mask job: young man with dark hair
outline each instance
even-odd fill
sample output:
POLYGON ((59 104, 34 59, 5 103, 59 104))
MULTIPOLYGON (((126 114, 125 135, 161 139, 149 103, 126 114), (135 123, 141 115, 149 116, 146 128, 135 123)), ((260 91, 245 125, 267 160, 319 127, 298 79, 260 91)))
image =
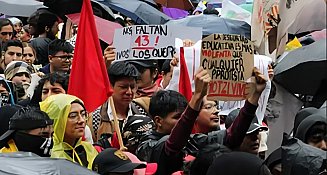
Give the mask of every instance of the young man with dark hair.
MULTIPOLYGON (((108 74, 110 81, 111 86, 113 89, 113 93, 110 98, 113 98, 116 113, 118 118, 120 129, 122 130, 129 119, 136 114, 141 115, 147 118, 147 113, 139 106, 131 101, 134 99, 137 88, 137 84, 136 81, 139 75, 139 73, 135 66, 128 62, 120 61, 116 61, 110 65, 108 70, 108 74)), ((109 99, 92 113, 92 119, 88 120, 88 125, 93 131, 93 140, 102 140, 101 146, 108 147, 108 138, 115 132, 115 128, 113 124, 113 114, 110 105, 109 99)))
POLYGON ((13 35, 14 28, 13 25, 9 19, 1 18, 0 19, 0 42, 4 43, 11 39, 13 35))
POLYGON ((177 92, 173 91, 158 91, 151 99, 149 109, 149 113, 156 125, 155 130, 145 137, 143 142, 139 146, 136 153, 138 157, 147 162, 156 162, 158 165, 157 174, 164 174, 162 175, 170 174, 181 169, 184 155, 182 151, 186 144, 193 127, 193 125, 199 113, 203 97, 206 96, 208 85, 211 79, 207 71, 200 68, 195 75, 195 91, 188 105, 186 98, 177 92))
POLYGON ((17 40, 9 40, 5 43, 4 44, 2 50, 2 55, 0 63, 0 74, 3 74, 6 67, 10 62, 15 61, 22 61, 23 57, 23 46, 21 42, 17 40))
POLYGON ((66 94, 68 90, 69 75, 67 74, 55 72, 46 75, 40 80, 34 91, 34 93, 31 99, 30 104, 32 106, 39 106, 39 102, 43 101, 49 96, 57 94, 66 94))
MULTIPOLYGON (((185 146, 187 148, 183 150, 189 154, 194 155, 201 149, 207 145, 215 143, 224 145, 228 147, 232 150, 240 146, 255 114, 258 105, 258 101, 261 94, 265 87, 266 83, 264 76, 260 73, 258 69, 254 69, 253 73, 256 79, 255 86, 255 91, 246 101, 244 106, 236 119, 228 130, 214 131, 207 134, 196 134, 190 137, 191 132, 200 110, 203 98, 207 93, 207 82, 205 87, 203 83, 204 78, 200 78, 199 71, 195 77, 195 92, 188 106, 180 118, 181 109, 176 108, 183 105, 177 105, 170 102, 169 98, 177 98, 175 94, 170 96, 168 92, 159 98, 151 98, 150 107, 150 115, 154 120, 157 127, 155 131, 145 139, 145 141, 141 143, 137 151, 138 158, 143 158, 148 162, 155 162, 159 164, 157 174, 170 174, 173 172, 180 170, 183 163, 184 152, 182 151, 185 146), (153 113, 153 108, 160 108, 158 107, 153 107, 154 100, 166 101, 166 104, 161 104, 160 109, 169 113, 165 116, 157 116, 160 115, 164 115, 164 113, 153 113), (196 108, 192 108, 192 103, 196 98, 196 108), (167 107, 164 108, 163 106, 170 106, 177 106, 171 110, 167 107), (187 145, 189 139, 192 143, 191 145, 187 145), (199 95, 199 90, 202 94, 199 95), (199 82, 201 86, 197 85, 199 82), (171 134, 168 137, 167 134, 171 134)), ((178 104, 183 104, 179 99, 178 104)))
POLYGON ((36 50, 37 63, 35 64, 42 64, 43 67, 49 63, 48 56, 48 46, 50 42, 56 38, 55 36, 58 32, 59 31, 58 24, 58 17, 54 14, 45 9, 39 9, 29 17, 28 22, 30 26, 30 34, 34 36, 34 39, 30 42, 32 47, 36 50))
POLYGON ((72 62, 74 48, 73 47, 70 43, 65 40, 57 39, 56 39, 49 43, 48 50, 48 58, 50 63, 40 69, 40 72, 42 72, 45 74, 56 72, 62 72, 69 73, 71 64, 72 62))

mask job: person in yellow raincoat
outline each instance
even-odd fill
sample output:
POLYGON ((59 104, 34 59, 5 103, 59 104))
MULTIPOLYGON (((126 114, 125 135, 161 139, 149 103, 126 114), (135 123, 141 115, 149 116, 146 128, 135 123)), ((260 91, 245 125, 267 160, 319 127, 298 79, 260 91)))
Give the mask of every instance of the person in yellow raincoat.
POLYGON ((48 114, 50 118, 54 120, 54 132, 53 137, 54 145, 51 154, 51 158, 61 158, 66 159, 79 164, 92 170, 92 164, 94 160, 98 153, 94 147, 89 142, 82 141, 82 137, 84 133, 87 117, 88 116, 83 103, 80 99, 74 96, 66 94, 59 94, 50 96, 40 103, 40 109, 48 114))

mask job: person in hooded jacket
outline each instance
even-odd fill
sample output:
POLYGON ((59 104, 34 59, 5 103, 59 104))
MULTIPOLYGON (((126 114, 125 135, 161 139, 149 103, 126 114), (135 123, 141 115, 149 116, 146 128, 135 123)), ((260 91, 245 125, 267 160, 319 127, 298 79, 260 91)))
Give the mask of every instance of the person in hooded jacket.
POLYGON ((21 151, 34 153, 42 157, 50 157, 50 151, 52 147, 52 142, 51 135, 53 131, 52 126, 53 122, 46 113, 35 108, 31 108, 27 107, 28 108, 22 108, 17 111, 10 120, 9 124, 9 128, 6 133, 3 134, 0 138, 0 153, 4 153, 21 151))
POLYGON ((54 132, 53 136, 54 144, 51 154, 51 158, 61 158, 66 159, 70 161, 75 162, 82 166, 92 169, 92 164, 94 160, 98 153, 94 147, 89 142, 82 141, 82 137, 84 133, 85 129, 86 121, 88 117, 86 110, 82 101, 78 98, 74 96, 66 94, 58 94, 50 96, 40 103, 40 108, 49 115, 50 118, 54 120, 54 132))
POLYGON ((318 109, 313 107, 306 107, 308 108, 304 108, 298 111, 296 115, 294 120, 293 131, 293 135, 297 134, 296 133, 296 131, 299 125, 304 119, 313 114, 318 112, 318 109))
POLYGON ((310 145, 321 149, 327 151, 327 121, 326 116, 325 116, 321 113, 317 112, 317 113, 311 115, 304 119, 299 125, 294 136, 299 139, 305 143, 310 145))

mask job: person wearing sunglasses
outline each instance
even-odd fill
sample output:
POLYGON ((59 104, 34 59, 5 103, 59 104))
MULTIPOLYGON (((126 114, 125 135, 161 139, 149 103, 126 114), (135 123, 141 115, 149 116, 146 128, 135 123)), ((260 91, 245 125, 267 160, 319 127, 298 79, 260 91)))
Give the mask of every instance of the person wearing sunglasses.
POLYGON ((11 39, 13 34, 13 25, 10 20, 3 18, 1 18, 0 21, 0 41, 1 39, 3 44, 4 43, 11 39))
POLYGON ((59 94, 50 96, 40 103, 40 109, 48 114, 50 118, 54 120, 54 132, 53 137, 54 145, 51 154, 51 158, 60 158, 69 160, 87 168, 92 170, 92 164, 94 160, 98 153, 91 143, 82 140, 84 133, 86 124, 88 117, 86 110, 82 101, 78 98, 74 96, 66 94, 59 94))
POLYGON ((65 40, 60 39, 56 39, 49 43, 48 50, 48 52, 49 64, 41 68, 40 67, 40 72, 42 72, 45 74, 56 72, 60 72, 69 73, 73 57, 73 52, 74 48, 73 47, 70 43, 65 40))
POLYGON ((22 61, 23 57, 23 46, 21 42, 17 40, 9 40, 5 43, 4 44, 2 52, 2 57, 0 63, 0 74, 3 74, 6 67, 10 62, 15 61, 22 61))

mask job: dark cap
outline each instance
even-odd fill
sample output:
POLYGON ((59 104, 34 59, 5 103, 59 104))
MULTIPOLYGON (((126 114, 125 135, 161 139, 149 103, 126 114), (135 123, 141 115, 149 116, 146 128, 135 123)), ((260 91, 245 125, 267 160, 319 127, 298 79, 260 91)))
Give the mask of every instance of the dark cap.
POLYGON ((9 128, 9 124, 10 118, 12 118, 17 111, 22 107, 18 105, 6 105, 1 107, 0 108, 0 136, 6 132, 9 128))
MULTIPOLYGON (((255 116, 252 121, 250 127, 249 126, 247 133, 245 134, 250 134, 254 132, 255 131, 259 130, 263 131, 263 130, 267 131, 269 127, 263 126, 262 125, 258 123, 257 117, 255 116)), ((238 115, 240 111, 240 109, 236 109, 232 111, 227 115, 227 116, 225 120, 225 125, 226 129, 230 127, 235 120, 238 115)))
POLYGON ((140 142, 140 140, 144 135, 145 137, 146 133, 153 129, 155 126, 155 125, 152 119, 149 117, 145 115, 132 115, 134 116, 130 116, 124 127, 122 132, 123 138, 124 143, 130 152, 135 149, 136 151, 136 148, 140 142))
POLYGON ((136 66, 141 66, 147 68, 157 68, 158 64, 158 61, 153 59, 149 59, 151 60, 139 60, 127 61, 130 63, 136 66))
POLYGON ((94 171, 95 171, 100 174, 111 173, 122 173, 129 172, 135 169, 145 168, 146 166, 145 164, 139 163, 132 163, 131 161, 125 153, 120 150, 118 150, 115 148, 108 148, 103 151, 97 155, 93 162, 92 169, 94 171))
POLYGON ((15 131, 20 130, 30 130, 40 128, 44 128, 48 126, 53 124, 53 122, 46 113, 38 109, 31 109, 30 107, 26 107, 18 110, 13 116, 10 120, 9 125, 9 129, 7 132, 0 136, 0 141, 2 141, 8 139, 15 131))
POLYGON ((304 108, 297 112, 297 113, 294 120, 293 135, 295 135, 298 128, 298 127, 303 120, 309 116, 318 112, 320 111, 316 108, 312 107, 307 107, 309 108, 304 108))

